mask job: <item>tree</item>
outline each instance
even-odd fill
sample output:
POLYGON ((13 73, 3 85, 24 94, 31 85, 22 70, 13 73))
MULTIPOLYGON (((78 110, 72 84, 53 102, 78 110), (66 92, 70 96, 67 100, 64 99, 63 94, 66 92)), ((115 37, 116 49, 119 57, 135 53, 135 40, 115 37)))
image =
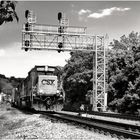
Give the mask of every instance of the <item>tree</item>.
POLYGON ((5 23, 7 22, 11 22, 15 19, 16 19, 18 23, 19 19, 15 10, 16 6, 16 3, 18 2, 14 1, 7 1, 3 0, 1 1, 0 2, 0 25, 2 25, 5 21, 5 23))
POLYGON ((67 63, 64 68, 63 73, 64 71, 63 78, 63 84, 66 95, 65 94, 66 101, 65 108, 72 109, 70 110, 75 110, 79 109, 81 103, 85 103, 85 96, 89 90, 92 90, 92 86, 93 68, 93 52, 89 53, 85 53, 77 51, 78 52, 75 52, 71 53, 71 57, 67 62, 67 63))
POLYGON ((140 103, 140 96, 139 92, 140 86, 139 88, 140 78, 140 36, 138 33, 132 32, 126 37, 124 34, 120 39, 120 41, 116 40, 114 40, 113 47, 109 54, 108 63, 108 89, 108 97, 109 107, 121 113, 129 113, 133 114, 138 113, 140 106, 139 101, 140 103))

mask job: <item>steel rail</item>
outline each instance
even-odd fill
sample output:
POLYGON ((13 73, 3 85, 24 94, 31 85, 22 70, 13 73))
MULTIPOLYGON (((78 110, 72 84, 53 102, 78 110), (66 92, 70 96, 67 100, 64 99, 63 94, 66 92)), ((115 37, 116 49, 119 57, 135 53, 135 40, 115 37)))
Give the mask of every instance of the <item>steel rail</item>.
POLYGON ((118 136, 122 136, 126 138, 139 139, 140 139, 140 132, 136 132, 132 130, 135 129, 135 128, 139 130, 140 130, 140 126, 137 126, 125 124, 108 121, 97 119, 89 118, 76 115, 72 115, 63 113, 42 111, 38 111, 35 113, 37 113, 50 116, 53 117, 65 120, 71 121, 82 124, 92 127, 96 129, 103 130, 104 132, 108 132, 112 134, 116 134, 118 136), (130 132, 129 128, 132 128, 130 132))
POLYGON ((106 113, 93 111, 89 111, 86 113, 93 115, 97 115, 101 116, 110 117, 122 119, 132 120, 136 121, 140 121, 140 116, 136 116, 128 114, 122 114, 110 113, 106 113))
MULTIPOLYGON (((84 111, 84 113, 86 113, 90 115, 94 115, 108 117, 122 119, 130 120, 135 121, 140 121, 140 116, 136 116, 135 114, 135 116, 130 114, 125 114, 111 113, 102 112, 92 111, 84 111)), ((74 111, 69 111, 67 112, 71 112, 78 113, 74 111)), ((63 110, 66 111, 68 110, 63 110)))

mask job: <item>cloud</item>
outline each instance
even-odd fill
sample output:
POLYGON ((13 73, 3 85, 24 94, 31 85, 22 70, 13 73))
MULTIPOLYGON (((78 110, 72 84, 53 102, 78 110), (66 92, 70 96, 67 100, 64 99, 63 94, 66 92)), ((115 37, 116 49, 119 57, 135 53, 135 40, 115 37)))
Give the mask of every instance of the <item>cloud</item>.
POLYGON ((101 10, 101 12, 99 13, 93 13, 88 15, 88 18, 100 18, 111 15, 113 12, 118 11, 122 12, 130 10, 130 8, 125 8, 115 7, 111 7, 113 8, 109 8, 101 10))
POLYGON ((83 15, 89 13, 91 13, 91 11, 87 9, 86 10, 82 9, 78 12, 79 15, 83 15))
POLYGON ((76 11, 77 14, 78 12, 78 17, 79 21, 82 21, 87 22, 87 17, 91 12, 92 11, 88 9, 84 10, 86 9, 81 9, 80 11, 76 11))
POLYGON ((0 49, 0 56, 4 56, 5 54, 5 50, 4 49, 0 49))

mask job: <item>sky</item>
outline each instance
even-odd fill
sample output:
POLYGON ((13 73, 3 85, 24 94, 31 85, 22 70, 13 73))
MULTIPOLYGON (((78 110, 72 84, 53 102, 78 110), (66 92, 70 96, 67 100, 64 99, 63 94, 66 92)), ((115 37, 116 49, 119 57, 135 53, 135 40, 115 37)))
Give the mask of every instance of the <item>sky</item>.
POLYGON ((18 1, 16 8, 17 13, 19 18, 19 23, 16 22, 16 20, 13 22, 4 24, 0 26, 0 74, 4 74, 8 77, 12 76, 19 77, 26 77, 31 68, 32 68, 36 65, 44 65, 59 66, 57 65, 64 66, 67 60, 71 57, 68 52, 63 52, 59 53, 55 51, 39 51, 35 50, 25 52, 25 51, 21 49, 22 45, 21 46, 22 38, 22 26, 25 21, 25 10, 33 10, 37 17, 37 23, 42 24, 58 25, 58 21, 57 16, 58 12, 62 12, 66 14, 66 16, 69 20, 69 25, 74 26, 82 26, 87 27, 87 33, 95 35, 96 34, 103 35, 108 34, 110 43, 114 39, 118 39, 124 34, 127 36, 130 32, 134 31, 136 32, 140 32, 140 1, 82 1, 18 1))

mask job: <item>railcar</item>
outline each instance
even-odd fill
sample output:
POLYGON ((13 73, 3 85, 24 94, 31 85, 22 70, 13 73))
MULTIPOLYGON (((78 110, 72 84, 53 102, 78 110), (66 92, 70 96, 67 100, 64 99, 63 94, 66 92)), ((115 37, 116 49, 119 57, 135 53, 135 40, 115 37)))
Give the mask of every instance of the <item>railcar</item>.
POLYGON ((60 106, 61 103, 61 107, 59 106, 59 109, 60 111, 62 107, 63 97, 63 96, 59 89, 58 84, 58 79, 56 74, 56 67, 50 66, 36 66, 28 72, 28 76, 22 81, 13 95, 14 100, 14 104, 22 108, 33 108, 37 110, 43 110, 54 109, 54 105, 56 109, 59 103, 60 106))

